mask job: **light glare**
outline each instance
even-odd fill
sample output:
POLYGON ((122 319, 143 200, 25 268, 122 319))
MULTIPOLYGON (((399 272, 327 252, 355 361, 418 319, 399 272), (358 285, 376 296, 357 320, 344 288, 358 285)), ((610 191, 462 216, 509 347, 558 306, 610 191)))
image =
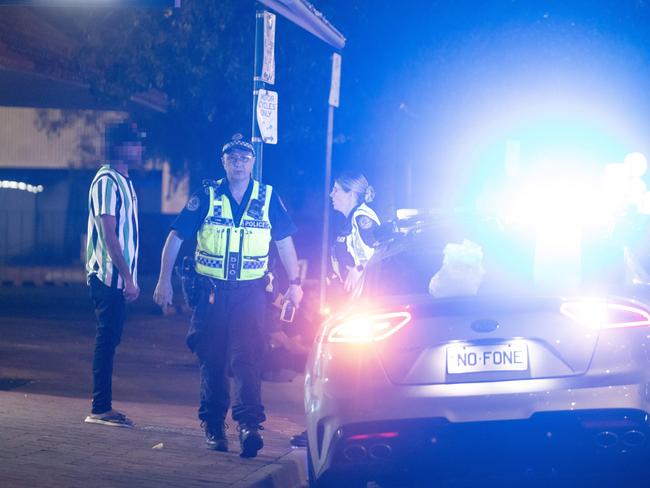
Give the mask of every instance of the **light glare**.
POLYGON ((328 335, 328 342, 361 343, 375 342, 383 340, 392 335, 408 323, 411 319, 411 314, 408 312, 396 312, 355 317, 332 328, 328 335))
POLYGON ((650 314, 646 311, 638 307, 598 300, 582 300, 584 301, 567 302, 563 303, 560 309, 561 313, 582 325, 594 329, 599 329, 620 328, 644 326, 650 326, 650 314), (617 317, 617 313, 625 313, 628 320, 621 320, 617 317))
POLYGON ((629 168, 630 176, 635 177, 640 177, 644 175, 647 169, 647 161, 646 156, 638 152, 634 152, 627 155, 624 160, 624 164, 629 168))

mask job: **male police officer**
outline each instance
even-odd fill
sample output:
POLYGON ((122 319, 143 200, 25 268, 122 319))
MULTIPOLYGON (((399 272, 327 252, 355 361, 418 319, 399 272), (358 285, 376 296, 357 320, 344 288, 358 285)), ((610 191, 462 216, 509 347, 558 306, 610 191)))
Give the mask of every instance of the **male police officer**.
POLYGON ((265 283, 270 241, 274 240, 290 281, 285 297, 298 306, 303 294, 299 277, 296 253, 291 235, 297 230, 272 186, 262 184, 252 179, 251 174, 256 154, 252 145, 237 134, 222 147, 222 161, 227 177, 219 181, 205 180, 202 189, 193 195, 173 225, 162 252, 160 276, 154 293, 154 301, 162 307, 172 303, 171 272, 183 240, 196 234, 195 269, 199 276, 200 293, 193 314, 187 340, 189 348, 197 354, 200 367, 200 404, 198 415, 204 428, 208 448, 226 452, 228 448, 225 432, 225 418, 230 403, 228 373, 230 368, 235 379, 236 397, 232 410, 232 418, 238 422, 242 457, 255 457, 263 445, 260 424, 266 419, 261 399, 261 361, 264 344, 265 283))

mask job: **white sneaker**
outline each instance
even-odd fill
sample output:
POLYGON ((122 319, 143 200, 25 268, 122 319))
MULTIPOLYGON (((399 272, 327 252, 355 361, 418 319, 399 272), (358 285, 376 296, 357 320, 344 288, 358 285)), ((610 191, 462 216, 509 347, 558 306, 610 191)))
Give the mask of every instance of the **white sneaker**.
POLYGON ((109 411, 104 413, 98 414, 90 414, 85 418, 84 422, 118 427, 132 428, 134 426, 133 422, 129 419, 123 414, 114 410, 109 411))

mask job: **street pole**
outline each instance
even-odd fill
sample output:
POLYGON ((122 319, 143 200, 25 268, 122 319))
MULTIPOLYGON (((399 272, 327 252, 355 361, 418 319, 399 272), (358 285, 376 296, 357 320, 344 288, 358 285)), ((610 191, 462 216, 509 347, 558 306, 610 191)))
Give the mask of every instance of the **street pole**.
POLYGON ((326 294, 327 274, 329 259, 329 240, 330 228, 329 195, 331 184, 332 151, 333 143, 334 108, 339 106, 340 100, 340 76, 342 57, 337 53, 332 54, 332 68, 329 101, 326 143, 326 152, 323 201, 323 231, 321 253, 320 296, 320 310, 322 314, 326 309, 326 294))
POLYGON ((327 134, 324 185, 323 212, 323 232, 321 253, 320 297, 319 301, 321 312, 325 310, 326 304, 326 299, 327 273, 329 261, 329 238, 330 228, 329 193, 331 185, 331 171, 333 132, 334 106, 330 104, 328 110, 327 134))
POLYGON ((258 8, 256 12, 255 45, 253 87, 252 128, 251 135, 251 141, 255 150, 256 160, 253 170, 253 178, 262 183, 263 165, 263 142, 257 122, 257 107, 259 95, 259 90, 265 88, 265 84, 262 78, 263 55, 264 49, 264 28, 265 10, 258 8))
MULTIPOLYGON (((260 110, 266 117, 264 129, 260 131, 257 114, 260 90, 266 90, 265 78, 268 74, 267 63, 263 56, 267 51, 265 44, 265 10, 258 8, 256 14, 255 57, 252 128, 251 137, 257 156, 257 160, 253 172, 254 179, 262 180, 262 157, 263 143, 262 132, 269 143, 277 143, 277 134, 268 135, 271 126, 277 130, 277 120, 273 120, 273 111, 277 112, 277 94, 271 92, 272 101, 263 103, 260 110), (270 118, 272 124, 267 124, 270 118)), ((331 174, 334 108, 339 106, 341 55, 335 52, 332 57, 332 74, 329 101, 323 209, 323 231, 321 255, 320 300, 321 311, 324 311, 326 296, 326 283, 329 255, 329 191, 331 183, 331 174)), ((345 47, 345 38, 331 23, 306 0, 257 0, 262 4, 339 50, 345 47)), ((274 84, 274 68, 272 68, 273 74, 269 76, 269 83, 274 84)))

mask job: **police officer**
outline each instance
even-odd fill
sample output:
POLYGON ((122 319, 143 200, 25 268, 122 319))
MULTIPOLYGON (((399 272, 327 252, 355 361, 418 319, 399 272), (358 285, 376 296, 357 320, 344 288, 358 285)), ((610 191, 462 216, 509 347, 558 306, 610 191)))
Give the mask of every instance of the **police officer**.
MULTIPOLYGON (((344 221, 337 231, 336 241, 331 251, 331 259, 334 272, 333 280, 343 286, 344 291, 347 295, 355 288, 363 270, 374 253, 376 240, 375 234, 381 222, 376 214, 367 204, 374 200, 375 192, 362 173, 344 172, 335 180, 330 196, 332 207, 344 217, 344 221)), ((307 431, 292 436, 289 443, 295 447, 306 447, 308 442, 307 431)))
POLYGON ((163 308, 172 302, 171 272, 183 240, 196 234, 195 269, 198 274, 200 291, 187 338, 187 344, 198 357, 200 369, 200 404, 198 415, 204 429, 208 449, 227 451, 228 445, 225 433, 225 418, 230 404, 228 371, 234 375, 236 397, 232 409, 232 417, 238 424, 242 457, 255 457, 263 445, 260 424, 266 419, 261 399, 261 362, 264 344, 265 283, 270 241, 274 241, 290 282, 284 298, 299 306, 303 294, 300 281, 296 253, 291 235, 297 230, 273 187, 254 180, 251 175, 255 159, 253 145, 237 133, 223 146, 221 159, 227 177, 218 181, 204 180, 202 189, 193 195, 172 226, 162 253, 160 275, 154 294, 154 301, 163 308))
POLYGON ((335 277, 343 283, 345 292, 350 292, 359 280, 361 273, 374 253, 375 233, 380 223, 378 215, 367 205, 374 200, 375 193, 373 188, 362 173, 345 172, 336 178, 330 196, 333 208, 345 217, 343 224, 339 228, 331 256, 335 277))

